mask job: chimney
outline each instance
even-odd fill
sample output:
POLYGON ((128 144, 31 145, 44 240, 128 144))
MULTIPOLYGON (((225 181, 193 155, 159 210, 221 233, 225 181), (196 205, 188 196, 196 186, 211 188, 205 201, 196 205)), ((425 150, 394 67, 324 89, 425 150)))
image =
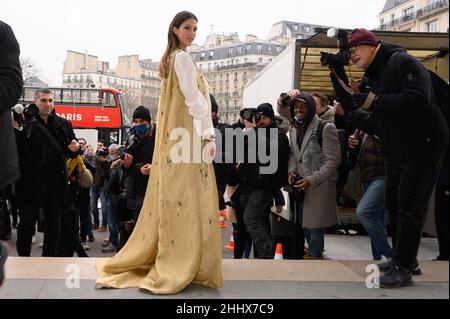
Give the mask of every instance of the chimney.
POLYGON ((247 34, 245 37, 245 42, 251 42, 257 40, 257 36, 251 34, 247 34))

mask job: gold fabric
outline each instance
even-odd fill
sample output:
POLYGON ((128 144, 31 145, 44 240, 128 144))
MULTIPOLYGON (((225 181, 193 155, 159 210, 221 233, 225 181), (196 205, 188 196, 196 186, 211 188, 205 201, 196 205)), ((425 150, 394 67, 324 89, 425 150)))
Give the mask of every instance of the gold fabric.
MULTIPOLYGON (((173 163, 170 156, 172 146, 180 142, 170 140, 169 136, 174 128, 183 128, 188 130, 191 142, 191 154, 195 131, 193 127, 193 118, 189 113, 174 69, 175 51, 170 59, 168 78, 162 81, 157 120, 156 140, 151 172, 144 202, 135 228, 126 245, 111 259, 98 260, 96 265, 98 276, 95 287, 131 288, 136 287, 145 289, 157 294, 174 294, 179 292, 191 283, 195 283, 215 288, 223 286, 221 246, 221 236, 219 222, 218 198, 214 171, 212 164, 202 163, 173 163)), ((199 89, 203 95, 209 94, 201 73, 197 69, 197 80, 199 89)))

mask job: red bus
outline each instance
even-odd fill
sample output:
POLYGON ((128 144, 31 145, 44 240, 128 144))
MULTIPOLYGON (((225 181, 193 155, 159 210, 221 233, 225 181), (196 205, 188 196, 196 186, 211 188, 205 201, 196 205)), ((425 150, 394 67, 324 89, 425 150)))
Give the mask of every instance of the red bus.
MULTIPOLYGON (((98 131, 97 140, 104 140, 108 146, 113 143, 121 144, 126 129, 125 125, 127 121, 124 110, 125 106, 125 99, 122 91, 116 89, 110 88, 91 89, 85 88, 74 88, 48 87, 54 94, 54 98, 55 112, 60 116, 70 121, 76 131, 77 137, 85 137, 82 130, 86 130, 86 134, 90 131, 94 130, 98 131)), ((22 96, 19 102, 24 105, 32 103, 34 99, 34 93, 40 88, 34 87, 24 86, 22 96)))

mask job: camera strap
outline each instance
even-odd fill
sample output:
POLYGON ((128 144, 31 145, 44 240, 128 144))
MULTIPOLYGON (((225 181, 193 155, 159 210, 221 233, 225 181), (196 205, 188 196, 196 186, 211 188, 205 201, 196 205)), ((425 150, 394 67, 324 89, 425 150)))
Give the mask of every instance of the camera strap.
POLYGON ((56 140, 49 131, 42 123, 38 122, 38 124, 41 130, 50 140, 54 146, 60 153, 62 157, 64 157, 64 153, 61 147, 56 140))
POLYGON ((351 95, 353 94, 353 90, 339 77, 337 73, 334 69, 335 68, 331 68, 332 71, 339 83, 343 88, 346 91, 351 95))

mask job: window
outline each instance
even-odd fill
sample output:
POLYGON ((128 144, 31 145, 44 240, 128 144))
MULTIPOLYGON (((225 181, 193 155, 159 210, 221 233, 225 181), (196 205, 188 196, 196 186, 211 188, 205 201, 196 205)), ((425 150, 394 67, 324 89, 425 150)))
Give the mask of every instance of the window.
POLYGON ((248 55, 251 51, 251 45, 250 44, 246 46, 246 52, 248 55))
POLYGON ((263 58, 261 56, 259 59, 259 63, 263 63, 263 58))
POLYGON ((385 19, 381 19, 380 22, 380 29, 384 29, 384 23, 385 25, 384 20, 385 19))
POLYGON ((234 73, 234 80, 237 81, 238 79, 238 73, 234 73))
POLYGON ((414 6, 410 6, 412 7, 408 7, 407 9, 403 10, 403 19, 404 21, 408 21, 412 19, 413 19, 414 10, 414 6))
POLYGON ((427 32, 438 32, 438 21, 437 19, 432 21, 431 21, 426 24, 427 28, 427 32))
POLYGON ((201 60, 203 60, 205 56, 205 52, 202 52, 201 55, 201 60))
POLYGON ((211 63, 208 63, 208 66, 207 71, 210 72, 211 70, 211 63))
POLYGON ((310 32, 311 28, 310 26, 303 26, 303 30, 306 32, 310 32))
POLYGON ((277 46, 276 50, 277 54, 280 54, 281 52, 281 47, 279 46, 277 46))
POLYGON ((80 75, 80 82, 83 82, 84 80, 84 76, 82 75, 80 75))
POLYGON ((233 48, 229 48, 228 51, 228 57, 231 57, 233 54, 233 48))
POLYGON ((238 47, 237 50, 237 54, 240 55, 242 54, 242 47, 238 47))
POLYGON ((258 54, 262 54, 262 45, 260 44, 257 45, 257 50, 258 54))
POLYGON ((298 31, 299 27, 298 25, 293 25, 293 27, 294 31, 298 31))
POLYGON ((99 82, 102 82, 103 81, 102 76, 99 76, 99 82))
POLYGON ((212 59, 214 55, 214 51, 210 51, 209 54, 209 59, 212 59))

